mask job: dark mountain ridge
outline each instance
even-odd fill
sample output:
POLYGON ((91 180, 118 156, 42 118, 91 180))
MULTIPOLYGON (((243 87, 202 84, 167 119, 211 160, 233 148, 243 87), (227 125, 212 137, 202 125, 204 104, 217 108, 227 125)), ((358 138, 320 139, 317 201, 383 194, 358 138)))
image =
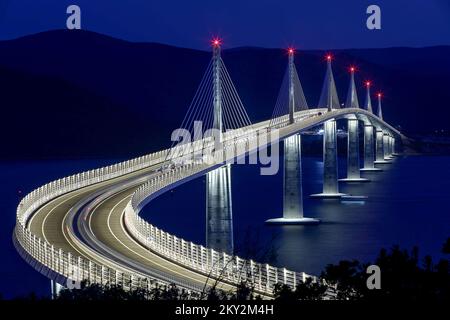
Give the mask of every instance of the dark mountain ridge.
MULTIPOLYGON (((3 112, 1 134, 3 138, 1 158, 37 157, 124 156, 136 155, 170 145, 170 132, 179 126, 211 56, 209 52, 176 47, 154 43, 133 43, 86 31, 57 30, 0 42, 0 105, 3 112)), ((353 64, 358 67, 357 86, 361 105, 364 98, 363 80, 372 79, 376 90, 380 89, 384 92, 383 111, 388 122, 401 128, 407 134, 450 129, 448 120, 450 95, 450 47, 334 50, 334 73, 341 102, 345 101, 348 82, 348 65, 353 64)), ((257 122, 271 116, 286 65, 287 56, 284 50, 245 47, 223 50, 223 58, 251 120, 257 122)), ((312 108, 316 105, 320 94, 325 68, 323 59, 324 51, 298 51, 296 63, 308 103, 312 108)))

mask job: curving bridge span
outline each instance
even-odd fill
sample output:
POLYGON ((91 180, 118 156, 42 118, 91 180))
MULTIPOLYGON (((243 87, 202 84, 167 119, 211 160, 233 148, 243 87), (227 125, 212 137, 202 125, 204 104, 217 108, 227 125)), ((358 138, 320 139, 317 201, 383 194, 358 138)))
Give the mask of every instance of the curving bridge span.
MULTIPOLYGON (((195 244, 168 233, 142 219, 139 214, 142 208, 153 199, 173 188, 190 180, 214 171, 230 162, 256 152, 261 148, 279 142, 271 139, 275 129, 280 140, 288 140, 311 128, 324 124, 324 171, 330 158, 336 158, 336 126, 326 126, 339 118, 364 123, 365 133, 364 167, 368 170, 375 170, 373 164, 390 158, 394 152, 395 142, 402 138, 402 134, 371 111, 357 107, 333 108, 331 99, 333 87, 327 86, 325 90, 330 93, 329 107, 296 111, 290 107, 289 116, 283 116, 237 129, 227 131, 222 138, 221 157, 188 161, 183 160, 187 153, 195 153, 213 149, 212 141, 205 138, 199 143, 175 147, 112 165, 84 172, 50 182, 33 191, 24 197, 17 208, 17 220, 13 238, 16 249, 25 260, 37 270, 61 286, 70 287, 83 280, 90 283, 117 284, 127 289, 138 288, 150 289, 157 285, 166 286, 173 283, 193 296, 201 294, 207 288, 214 285, 223 290, 233 290, 242 281, 250 280, 256 292, 264 297, 271 298, 275 283, 284 283, 294 288, 300 282, 311 276, 303 273, 243 259, 229 251, 195 244), (376 139, 372 136, 376 129, 376 139)), ((340 193, 327 190, 327 179, 331 178, 324 172, 324 194, 334 196, 340 193)), ((355 157, 355 151, 350 143, 351 137, 349 125, 349 160, 355 157)), ((285 221, 289 222, 296 219, 285 213, 285 221)))

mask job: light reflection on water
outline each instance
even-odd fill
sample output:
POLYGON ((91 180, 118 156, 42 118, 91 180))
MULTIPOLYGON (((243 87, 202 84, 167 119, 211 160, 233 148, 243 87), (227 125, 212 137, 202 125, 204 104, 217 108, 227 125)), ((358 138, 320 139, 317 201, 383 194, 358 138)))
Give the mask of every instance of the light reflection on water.
MULTIPOLYGON (((445 238, 450 236, 449 192, 450 188, 450 157, 415 156, 397 159, 393 165, 384 165, 385 171, 364 173, 372 182, 367 183, 342 185, 342 191, 351 194, 369 196, 364 205, 346 205, 337 200, 309 199, 307 195, 321 191, 322 171, 321 158, 303 157, 303 179, 305 216, 322 219, 322 223, 317 226, 265 226, 264 220, 282 215, 282 175, 270 176, 259 176, 259 167, 253 165, 235 165, 232 170, 233 208, 236 245, 244 252, 250 247, 264 247, 257 253, 266 253, 271 246, 276 252, 276 259, 268 255, 267 259, 278 265, 318 275, 326 264, 354 258, 366 261, 373 258, 381 248, 397 244, 409 248, 418 244, 421 252, 437 255, 445 238)), ((90 160, 0 162, 0 178, 2 189, 0 207, 3 217, 0 234, 1 252, 4 263, 0 265, 0 292, 7 298, 28 294, 33 290, 39 295, 49 294, 49 281, 21 259, 12 245, 11 236, 15 222, 15 211, 20 198, 26 193, 48 181, 77 172, 116 162, 120 159, 90 160)), ((161 196, 145 208, 145 217, 158 226, 181 237, 199 243, 205 243, 205 185, 202 177, 161 196)), ((339 159, 340 173, 345 173, 345 159, 339 159)))
MULTIPOLYGON (((247 252, 246 247, 250 239, 266 247, 261 251, 266 253, 271 245, 276 252, 276 259, 267 259, 272 263, 294 269, 319 274, 326 264, 335 263, 342 259, 358 259, 362 261, 369 261, 374 258, 382 247, 388 248, 395 244, 408 248, 418 245, 422 254, 429 253, 438 255, 443 242, 450 234, 450 207, 446 200, 450 189, 450 157, 434 157, 416 156, 396 159, 393 164, 382 166, 383 172, 365 172, 362 176, 371 179, 370 183, 340 183, 341 191, 348 194, 369 196, 363 201, 342 204, 340 200, 309 199, 308 195, 322 191, 322 163, 320 158, 303 157, 304 216, 322 219, 322 223, 317 226, 268 226, 263 224, 266 219, 278 217, 282 212, 282 171, 276 176, 260 176, 258 166, 233 165, 232 176, 234 228, 236 245, 243 252, 247 252)), ((204 214, 205 192, 204 179, 200 178, 178 188, 172 193, 164 195, 152 202, 145 210, 145 217, 155 224, 172 233, 197 243, 204 243, 205 231, 205 219, 204 214)), ((341 177, 345 174, 345 159, 339 159, 339 171, 341 177)))

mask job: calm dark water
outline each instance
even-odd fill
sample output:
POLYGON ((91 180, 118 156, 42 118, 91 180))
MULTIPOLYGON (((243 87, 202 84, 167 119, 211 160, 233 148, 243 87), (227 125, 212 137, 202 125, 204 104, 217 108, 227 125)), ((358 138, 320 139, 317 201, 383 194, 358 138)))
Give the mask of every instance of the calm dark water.
MULTIPOLYGON (((406 248, 418 245, 422 254, 433 254, 437 259, 443 241, 450 235, 450 157, 415 156, 399 158, 383 172, 365 174, 373 182, 353 185, 341 185, 344 192, 370 196, 364 205, 347 205, 335 200, 304 199, 305 216, 320 218, 324 222, 318 226, 298 226, 272 227, 263 225, 266 219, 280 216, 282 212, 282 172, 275 176, 260 176, 258 165, 237 165, 233 167, 232 178, 235 242, 242 255, 250 254, 259 259, 271 248, 277 253, 266 260, 277 265, 318 274, 326 264, 354 258, 364 261, 369 261, 374 258, 381 248, 398 244, 406 248)), ((0 163, 1 198, 0 203, 2 218, 0 237, 1 244, 0 293, 6 298, 26 295, 33 291, 40 295, 49 295, 49 281, 31 268, 19 257, 12 245, 11 236, 15 221, 15 209, 22 195, 46 182, 59 177, 117 161, 118 160, 103 160, 8 162, 0 163)), ((163 195, 148 205, 144 213, 145 217, 158 226, 183 238, 204 244, 205 234, 205 183, 203 177, 181 186, 172 192, 163 195)), ((304 195, 321 192, 321 172, 322 164, 320 158, 303 157, 304 195)), ((345 173, 345 159, 340 159, 340 173, 345 173)))
MULTIPOLYGON (((341 184, 341 191, 356 195, 368 195, 368 200, 363 204, 344 204, 337 200, 323 200, 304 198, 304 208, 305 216, 322 219, 323 223, 317 226, 264 226, 265 219, 282 216, 282 171, 276 176, 260 176, 258 167, 254 165, 235 165, 232 170, 233 209, 236 246, 244 256, 257 243, 264 247, 249 252, 259 258, 271 248, 276 250, 276 259, 266 259, 271 263, 314 274, 319 274, 327 264, 354 258, 364 262, 373 261, 381 248, 389 248, 396 244, 409 249, 417 245, 422 254, 431 254, 438 258, 444 240, 450 236, 450 157, 415 156, 398 158, 393 164, 383 166, 384 171, 364 174, 372 182, 355 184, 341 184)), ((205 219, 204 215, 205 191, 205 178, 200 178, 182 186, 150 203, 145 211, 146 218, 162 228, 186 239, 199 243, 205 243, 205 219)), ((322 174, 322 163, 320 158, 303 157, 304 195, 321 192, 322 174)), ((345 159, 339 159, 340 175, 345 174, 345 159)))

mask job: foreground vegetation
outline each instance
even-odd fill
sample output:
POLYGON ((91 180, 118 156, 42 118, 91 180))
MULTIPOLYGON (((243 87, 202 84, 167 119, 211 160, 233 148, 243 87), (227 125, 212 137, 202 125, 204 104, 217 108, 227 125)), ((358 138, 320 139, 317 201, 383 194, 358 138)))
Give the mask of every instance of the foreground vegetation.
MULTIPOLYGON (((333 299, 340 300, 362 300, 366 301, 381 300, 405 300, 414 301, 419 300, 450 301, 450 237, 444 244, 442 250, 445 256, 436 263, 433 262, 431 256, 426 256, 422 259, 419 258, 419 253, 416 247, 408 251, 395 246, 389 250, 382 249, 373 263, 363 264, 356 260, 344 260, 335 265, 329 264, 320 276, 320 281, 314 282, 309 279, 305 282, 300 282, 294 291, 288 286, 280 284, 275 285, 273 294, 276 300, 284 301, 333 299), (366 284, 368 276, 366 269, 371 264, 377 264, 381 271, 381 290, 369 290, 366 284)), ((137 301, 160 300, 208 300, 213 301, 236 300, 258 300, 262 298, 255 292, 252 283, 242 282, 235 292, 225 292, 218 289, 214 286, 207 289, 201 294, 191 295, 187 291, 177 288, 174 284, 167 286, 157 286, 150 290, 140 289, 126 291, 120 286, 82 283, 81 289, 63 289, 55 300, 60 301, 137 301)), ((37 299, 34 295, 28 299, 37 299)))

